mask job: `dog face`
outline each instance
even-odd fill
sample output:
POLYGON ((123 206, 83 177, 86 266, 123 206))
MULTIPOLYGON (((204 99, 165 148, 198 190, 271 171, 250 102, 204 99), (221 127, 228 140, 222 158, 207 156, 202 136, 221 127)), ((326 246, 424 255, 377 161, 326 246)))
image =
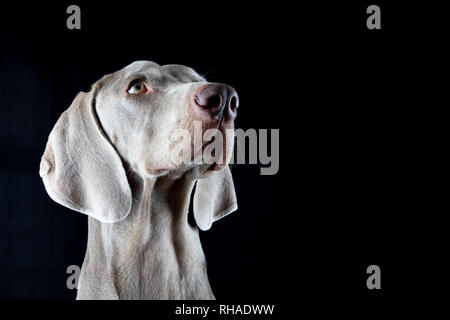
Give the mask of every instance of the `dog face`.
POLYGON ((208 163, 211 170, 220 170, 228 163, 233 147, 233 130, 238 104, 238 98, 234 89, 226 85, 214 83, 209 83, 192 69, 181 65, 169 65, 161 66, 155 63, 146 61, 137 61, 119 71, 104 77, 97 82, 98 90, 95 100, 95 106, 99 121, 109 139, 120 155, 135 171, 144 176, 160 176, 175 170, 184 171, 196 165, 208 163), (214 148, 205 149, 214 142, 214 148))

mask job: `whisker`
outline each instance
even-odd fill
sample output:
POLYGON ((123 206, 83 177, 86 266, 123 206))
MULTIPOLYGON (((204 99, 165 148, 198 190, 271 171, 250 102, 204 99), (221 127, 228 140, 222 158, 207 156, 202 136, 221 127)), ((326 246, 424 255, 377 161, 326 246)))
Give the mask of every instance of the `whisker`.
POLYGON ((212 70, 205 72, 207 73, 202 74, 202 77, 204 77, 209 74, 216 71, 218 69, 212 69, 212 70))

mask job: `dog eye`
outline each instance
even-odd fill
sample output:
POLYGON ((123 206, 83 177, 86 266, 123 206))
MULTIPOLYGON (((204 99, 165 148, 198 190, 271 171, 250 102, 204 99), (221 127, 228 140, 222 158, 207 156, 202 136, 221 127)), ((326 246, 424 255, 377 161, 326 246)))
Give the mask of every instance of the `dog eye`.
POLYGON ((132 81, 129 86, 127 92, 130 94, 135 95, 143 93, 147 91, 145 84, 140 80, 134 80, 136 81, 132 81))

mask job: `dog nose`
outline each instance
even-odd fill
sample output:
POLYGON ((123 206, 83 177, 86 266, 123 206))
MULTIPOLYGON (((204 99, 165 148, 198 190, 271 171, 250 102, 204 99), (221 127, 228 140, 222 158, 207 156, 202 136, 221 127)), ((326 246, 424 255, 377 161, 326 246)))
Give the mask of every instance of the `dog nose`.
POLYGON ((230 86, 222 84, 209 84, 199 88, 194 96, 194 101, 196 106, 200 107, 200 109, 208 113, 212 116, 219 118, 223 115, 225 116, 227 120, 233 120, 236 116, 239 103, 237 92, 230 86))

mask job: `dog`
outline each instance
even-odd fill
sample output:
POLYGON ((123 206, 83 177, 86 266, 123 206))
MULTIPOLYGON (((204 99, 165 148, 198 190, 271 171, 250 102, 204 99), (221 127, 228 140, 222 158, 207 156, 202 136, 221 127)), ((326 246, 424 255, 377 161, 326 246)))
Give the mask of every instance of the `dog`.
POLYGON ((199 239, 199 230, 208 230, 213 222, 237 210, 237 199, 229 164, 234 141, 233 130, 239 102, 237 92, 228 85, 208 82, 191 68, 179 65, 161 65, 148 61, 137 61, 120 70, 105 76, 95 83, 88 93, 79 92, 71 105, 60 117, 50 134, 40 165, 40 173, 47 192, 54 201, 70 209, 88 215, 88 244, 79 279, 77 299, 215 299, 208 279, 205 256, 199 239), (200 123, 202 133, 209 132, 207 140, 196 143, 192 137, 200 123), (209 156, 201 154, 213 143, 217 147, 209 156), (190 220, 189 208, 192 197, 193 214, 190 220), (201 155, 202 161, 192 161, 201 155))

